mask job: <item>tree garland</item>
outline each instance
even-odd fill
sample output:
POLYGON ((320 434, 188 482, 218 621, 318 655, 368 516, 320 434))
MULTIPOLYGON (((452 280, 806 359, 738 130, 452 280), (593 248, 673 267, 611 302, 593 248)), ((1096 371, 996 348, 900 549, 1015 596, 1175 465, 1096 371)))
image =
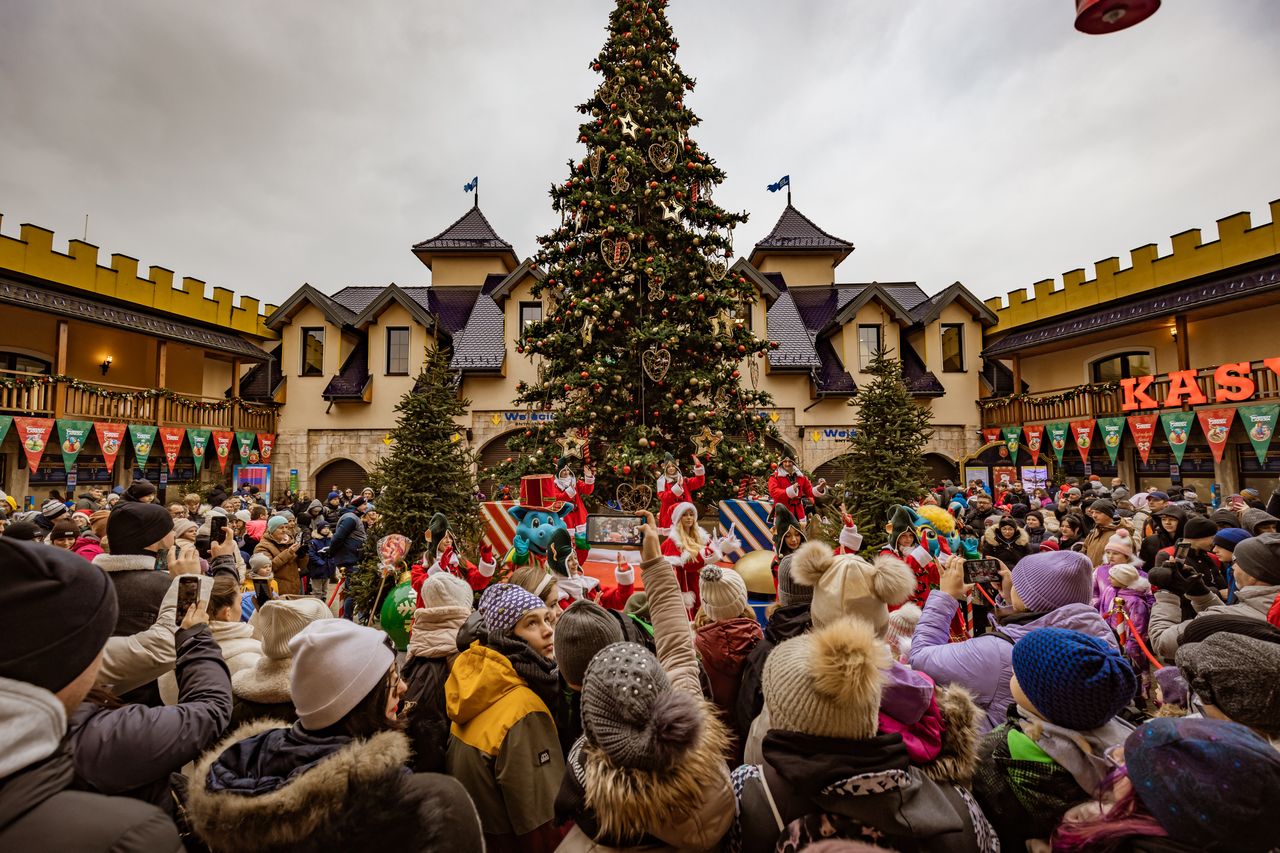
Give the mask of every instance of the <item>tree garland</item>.
POLYGON ((1108 382, 1084 384, 1052 394, 1036 394, 1024 392, 1002 397, 980 399, 976 401, 981 410, 989 410, 1017 402, 1027 402, 1035 404, 1056 404, 1073 400, 1085 395, 1110 392, 1118 389, 1121 385, 1117 380, 1108 382))
POLYGON ((237 404, 247 411, 262 414, 271 414, 281 405, 273 402, 268 403, 252 402, 237 396, 228 397, 225 401, 215 401, 199 400, 179 394, 169 389, 146 389, 135 391, 118 391, 91 384, 71 376, 58 374, 24 378, 0 376, 0 388, 11 389, 19 388, 28 389, 43 385, 62 385, 103 398, 141 400, 160 398, 172 400, 201 411, 225 411, 237 404))

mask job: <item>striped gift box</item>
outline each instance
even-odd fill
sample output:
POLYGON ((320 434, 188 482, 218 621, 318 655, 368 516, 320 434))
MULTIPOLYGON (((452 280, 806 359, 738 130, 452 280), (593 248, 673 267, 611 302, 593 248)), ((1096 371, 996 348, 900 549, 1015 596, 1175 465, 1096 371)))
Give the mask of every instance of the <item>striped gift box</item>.
POLYGON ((480 509, 484 528, 482 539, 492 546, 496 558, 500 559, 512 548, 517 525, 514 518, 507 512, 507 508, 518 505, 518 501, 482 501, 480 509))
MULTIPOLYGON (((743 551, 747 553, 757 550, 773 550, 771 526, 768 520, 772 507, 772 503, 742 500, 725 500, 718 503, 719 515, 719 530, 721 535, 727 534, 732 526, 735 535, 742 543, 743 551)), ((734 554, 728 558, 736 562, 738 554, 734 554)))

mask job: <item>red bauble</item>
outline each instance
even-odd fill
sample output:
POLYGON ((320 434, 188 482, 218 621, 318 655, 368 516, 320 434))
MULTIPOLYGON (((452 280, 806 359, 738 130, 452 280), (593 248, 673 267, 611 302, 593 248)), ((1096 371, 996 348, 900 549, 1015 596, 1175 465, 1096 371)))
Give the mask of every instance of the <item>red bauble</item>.
POLYGON ((747 350, 746 346, 740 344, 737 349, 740 354, 745 354, 747 350))
POLYGON ((624 465, 621 470, 624 475, 631 475, 632 470, 630 465, 624 465))
POLYGON ((732 378, 736 379, 740 377, 740 373, 739 371, 735 369, 732 373, 732 378))
POLYGON ((698 293, 695 298, 700 303, 705 301, 706 298, 704 293, 698 293))
POLYGON ((580 378, 584 379, 588 379, 589 377, 589 372, 584 370, 580 374, 580 378))

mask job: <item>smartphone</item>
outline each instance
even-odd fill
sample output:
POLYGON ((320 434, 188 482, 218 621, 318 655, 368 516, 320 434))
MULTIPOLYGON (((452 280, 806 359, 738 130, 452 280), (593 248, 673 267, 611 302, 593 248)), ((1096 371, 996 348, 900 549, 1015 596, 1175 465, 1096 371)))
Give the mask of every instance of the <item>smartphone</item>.
POLYGON ((1184 541, 1181 541, 1176 544, 1174 554, 1175 560, 1184 561, 1188 558, 1190 548, 1189 544, 1184 541))
POLYGON ((973 583, 987 583, 999 585, 1001 581, 999 560, 990 558, 983 559, 965 560, 964 565, 964 580, 966 584, 973 583))
POLYGON ((228 520, 225 516, 219 515, 215 515, 210 518, 210 544, 220 544, 223 540, 224 531, 226 528, 228 520))
POLYGON ((588 515, 586 526, 586 534, 589 544, 594 545, 618 547, 636 547, 640 545, 642 536, 640 528, 644 522, 641 518, 633 516, 588 515))
POLYGON ((200 586, 199 578, 195 576, 182 576, 179 581, 176 616, 174 624, 181 625, 189 609, 198 601, 200 586))

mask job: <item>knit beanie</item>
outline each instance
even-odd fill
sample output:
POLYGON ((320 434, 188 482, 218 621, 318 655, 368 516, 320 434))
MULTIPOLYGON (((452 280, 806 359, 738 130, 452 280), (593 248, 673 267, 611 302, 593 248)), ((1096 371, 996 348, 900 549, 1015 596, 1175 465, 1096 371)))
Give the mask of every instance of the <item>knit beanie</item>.
POLYGON ((1128 564, 1117 564, 1109 566, 1108 571, 1108 576, 1113 585, 1117 583, 1124 588, 1131 589, 1141 579, 1141 574, 1137 568, 1128 564))
POLYGON ((1232 613, 1211 613, 1196 617, 1187 624, 1180 636, 1180 644, 1199 643, 1220 632, 1244 635, 1260 640, 1276 643, 1280 643, 1280 630, 1263 619, 1232 613))
POLYGON ((1043 553, 1048 552, 1056 552, 1060 550, 1059 542, 1056 538, 1050 537, 1041 542, 1039 548, 1039 552, 1043 553))
POLYGON ((1160 669, 1154 671, 1153 676, 1160 689, 1161 699, 1159 705, 1171 705, 1186 709, 1189 705, 1189 686, 1178 667, 1166 665, 1160 669))
POLYGON ((1102 513, 1114 519, 1117 517, 1117 508, 1114 502, 1109 499, 1102 498, 1093 501, 1089 508, 1090 511, 1102 513))
POLYGON ((84 558, 65 550, 35 543, 16 541, 7 535, 0 536, 0 613, 7 614, 0 622, 0 677, 25 682, 55 693, 74 681, 97 657, 116 627, 118 608, 115 586, 106 573, 87 565, 84 558))
POLYGON ((41 515, 45 520, 51 524, 57 519, 65 515, 68 511, 66 504, 56 499, 51 498, 44 502, 41 508, 41 515))
POLYGON ((330 501, 336 499, 341 499, 341 493, 336 491, 331 491, 327 494, 326 501, 330 501))
POLYGON ((903 561, 888 555, 878 556, 872 564, 854 554, 835 555, 826 543, 814 541, 802 545, 793 556, 791 570, 794 580, 814 589, 810 605, 814 627, 821 627, 832 623, 844 616, 857 616, 870 622, 877 632, 883 632, 888 620, 888 607, 903 604, 915 589, 915 576, 903 561))
POLYGON ((1122 528, 1117 530, 1108 540, 1104 549, 1106 551, 1114 551, 1122 554, 1126 557, 1128 562, 1136 562, 1138 557, 1133 545, 1133 540, 1128 530, 1122 528))
POLYGON ((182 538, 187 532, 200 529, 198 524, 188 518, 179 518, 174 520, 173 525, 173 531, 176 538, 182 538))
POLYGON ((25 520, 18 520, 10 523, 5 529, 3 534, 4 538, 12 540, 29 542, 34 541, 39 537, 44 535, 44 531, 38 528, 33 522, 25 520))
POLYGON ((461 578, 448 572, 439 572, 422 583, 421 596, 424 608, 450 607, 462 607, 470 610, 473 603, 473 593, 469 584, 461 578))
POLYGON ((1240 527, 1240 518, 1234 513, 1226 509, 1219 509, 1212 512, 1209 517, 1220 529, 1232 529, 1240 527))
POLYGON ((885 640, 892 650, 896 651, 898 659, 903 660, 908 659, 912 639, 922 613, 922 609, 913 603, 909 602, 890 612, 885 635, 885 640))
POLYGON ((247 523, 253 519, 251 513, 247 510, 239 510, 234 513, 234 519, 247 523))
POLYGON ((269 579, 273 577, 271 557, 267 553, 258 552, 251 555, 248 564, 249 572, 251 577, 258 580, 269 579))
POLYGON ((647 623, 651 620, 648 597, 646 592, 642 590, 633 593, 628 599, 624 606, 623 613, 629 617, 633 616, 647 623))
POLYGON ((1012 665, 1018 685, 1039 714, 1054 724, 1077 731, 1088 731, 1100 727, 1109 721, 1133 699, 1136 687, 1136 677, 1130 664, 1121 652, 1098 638, 1076 631, 1058 628, 1039 628, 1028 633, 1013 646, 1012 665))
POLYGON ((290 656, 289 642, 309 624, 318 620, 334 618, 332 611, 321 599, 309 596, 270 600, 257 609, 249 622, 260 637, 264 656, 274 660, 284 660, 290 656))
POLYGON ((1246 540, 1237 545, 1233 553, 1234 564, 1252 577, 1269 585, 1280 585, 1280 533, 1265 533, 1246 540))
POLYGON ((780 559, 778 569, 778 601, 782 606, 800 603, 810 603, 813 596, 813 588, 800 583, 795 578, 792 571, 793 554, 788 554, 780 559))
POLYGON ((590 662, 603 648, 624 641, 621 627, 617 621, 605 608, 587 599, 576 600, 562 615, 555 625, 555 652, 559 670, 567 684, 581 688, 590 662))
POLYGON ((1204 516, 1194 515, 1187 520, 1184 529, 1183 536, 1187 539, 1197 539, 1217 536, 1219 530, 1216 524, 1204 516))
POLYGON ((289 523, 288 519, 281 515, 274 515, 267 521, 266 529, 269 534, 273 533, 282 526, 289 523))
POLYGON ((144 497, 156 495, 157 491, 156 487, 149 481, 145 479, 140 479, 134 481, 124 492, 122 496, 123 500, 133 502, 140 502, 144 497))
POLYGON ((1280 811, 1280 755, 1266 740, 1242 725, 1232 722, 1198 718, 1155 718, 1140 725, 1124 742, 1127 773, 1141 802, 1173 839, 1194 848, 1248 852, 1271 850, 1276 843, 1276 826, 1270 818, 1280 811))
POLYGON ((1244 529, 1237 527, 1231 527, 1221 530, 1214 538, 1214 545, 1223 548, 1228 551, 1234 551, 1235 547, 1245 540, 1250 538, 1250 534, 1244 529))
POLYGON ((52 530, 49 535, 50 541, 69 536, 78 537, 80 532, 79 527, 75 522, 68 518, 63 517, 54 522, 52 530))
POLYGON ((727 620, 741 616, 748 605, 748 592, 743 578, 734 569, 723 569, 718 566, 710 565, 704 567, 701 572, 700 592, 701 606, 707 617, 713 621, 727 620))
POLYGON ((148 548, 166 537, 174 528, 173 520, 165 507, 152 503, 135 502, 122 503, 110 514, 107 525, 108 544, 112 555, 140 555, 148 553, 148 548))
POLYGON ((99 510, 92 513, 89 520, 90 528, 99 539, 107 535, 108 520, 111 514, 110 510, 99 510))
POLYGON ((1011 571, 1012 584, 1016 593, 1029 610, 1035 612, 1048 612, 1068 604, 1078 603, 1087 604, 1091 601, 1093 569, 1090 559, 1084 554, 1072 551, 1056 551, 1031 554, 1018 561, 1011 571))
POLYGON ((521 587, 508 583, 497 583, 486 588, 478 603, 478 610, 484 618, 488 630, 499 635, 509 634, 525 614, 533 610, 546 608, 546 603, 539 597, 521 587))
POLYGON ((582 683, 581 708, 584 734, 591 743, 602 750, 614 767, 660 772, 672 768, 699 739, 704 723, 697 699, 681 691, 673 690, 667 675, 655 656, 638 643, 622 642, 607 646, 594 656, 587 668, 582 683))
POLYGON ((1191 688, 1205 703, 1218 707, 1230 719, 1272 736, 1280 735, 1280 644, 1233 633, 1219 632, 1200 643, 1182 644, 1176 652, 1176 662, 1191 688))
POLYGON ((304 627, 287 644, 293 659, 290 674, 290 689, 299 720, 304 728, 314 732, 334 725, 353 709, 387 678, 396 657, 384 632, 341 619, 321 619, 304 627))
POLYGON ((845 617, 778 644, 767 656, 762 676, 763 699, 770 716, 771 728, 825 737, 859 740, 875 737, 877 731, 884 669, 892 664, 888 647, 877 637, 874 627, 865 620, 845 617))

